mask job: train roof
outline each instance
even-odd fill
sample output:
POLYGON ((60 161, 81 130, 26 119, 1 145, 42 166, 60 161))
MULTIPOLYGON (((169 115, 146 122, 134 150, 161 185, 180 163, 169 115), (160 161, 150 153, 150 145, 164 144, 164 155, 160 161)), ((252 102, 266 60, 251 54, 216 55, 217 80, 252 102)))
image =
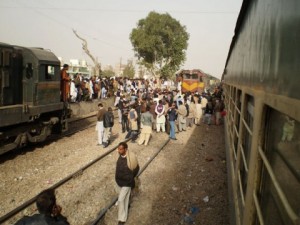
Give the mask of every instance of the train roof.
POLYGON ((47 50, 40 48, 30 47, 25 49, 29 50, 33 54, 41 61, 45 61, 58 62, 56 63, 60 64, 60 62, 58 58, 56 57, 54 53, 49 50, 47 50))
POLYGON ((234 32, 234 35, 232 39, 226 61, 225 66, 224 72, 223 72, 222 76, 222 80, 225 73, 226 68, 230 57, 231 53, 238 38, 238 35, 242 26, 243 21, 246 15, 246 13, 248 10, 249 5, 251 0, 243 0, 243 1, 239 14, 236 24, 234 32))
POLYGON ((0 41, 0 46, 5 46, 3 47, 9 48, 7 47, 13 48, 13 46, 9 44, 1 42, 0 41))
POLYGON ((27 47, 15 45, 8 44, 6 43, 0 42, 0 46, 7 48, 18 49, 19 49, 23 51, 28 51, 32 53, 37 59, 41 61, 50 62, 58 64, 60 64, 60 62, 58 58, 56 57, 54 53, 49 50, 47 50, 42 48, 36 47, 27 47))
POLYGON ((205 74, 202 70, 198 69, 181 69, 183 70, 179 70, 176 74, 178 74, 184 72, 193 72, 191 73, 195 72, 198 73, 205 74))
POLYGON ((275 1, 271 4, 266 1, 244 0, 238 17, 234 33, 230 47, 222 77, 225 82, 259 90, 272 94, 281 95, 293 98, 300 99, 299 85, 300 81, 299 71, 300 53, 299 37, 300 33, 299 27, 300 23, 300 7, 299 0, 279 1, 275 1))

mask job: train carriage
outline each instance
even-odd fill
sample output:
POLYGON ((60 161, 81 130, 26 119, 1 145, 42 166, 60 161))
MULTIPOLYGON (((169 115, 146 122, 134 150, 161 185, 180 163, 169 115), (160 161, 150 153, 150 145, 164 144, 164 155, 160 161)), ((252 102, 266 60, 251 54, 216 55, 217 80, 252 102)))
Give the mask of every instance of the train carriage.
POLYGON ((227 112, 225 124, 230 197, 232 205, 232 224, 250 225, 255 224, 264 225, 300 225, 300 94, 299 90, 300 78, 300 47, 299 43, 300 33, 300 5, 298 0, 291 0, 287 1, 281 0, 272 1, 262 0, 244 0, 236 26, 223 75, 223 79, 227 112))
POLYGON ((40 142, 46 139, 51 133, 53 129, 60 130, 63 124, 67 122, 63 120, 65 112, 65 108, 60 98, 60 62, 56 56, 50 51, 39 48, 28 48, 0 43, 0 136, 0 155, 10 150, 21 147, 30 142, 40 142))

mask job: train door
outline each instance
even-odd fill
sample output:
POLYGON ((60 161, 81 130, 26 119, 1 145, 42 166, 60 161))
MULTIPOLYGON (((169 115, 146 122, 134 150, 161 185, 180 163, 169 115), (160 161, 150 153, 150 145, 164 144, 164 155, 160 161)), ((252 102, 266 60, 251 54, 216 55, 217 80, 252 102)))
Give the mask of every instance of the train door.
POLYGON ((8 93, 10 84, 9 73, 10 75, 10 62, 11 54, 12 50, 8 48, 1 48, 0 51, 1 51, 0 68, 0 104, 1 106, 8 105, 13 101, 10 98, 8 93))
POLYGON ((38 79, 39 81, 37 85, 36 92, 36 104, 41 105, 46 105, 52 103, 59 103, 60 101, 60 79, 59 81, 60 70, 59 65, 55 64, 48 62, 50 63, 44 64, 44 63, 39 65, 39 77, 38 79))
POLYGON ((22 56, 18 52, 14 52, 12 48, 1 48, 0 51, 0 106, 19 104, 21 103, 22 95, 21 96, 22 90, 21 82, 22 64, 22 56))
POLYGON ((23 54, 24 58, 23 62, 24 68, 25 66, 23 73, 23 103, 26 109, 27 109, 27 106, 32 105, 35 99, 34 96, 35 96, 34 91, 34 82, 37 83, 36 80, 37 80, 36 77, 38 75, 34 75, 37 73, 37 64, 31 55, 25 50, 24 50, 23 54))
POLYGON ((3 91, 3 68, 2 70, 3 66, 2 67, 3 63, 3 53, 1 48, 0 50, 0 106, 4 105, 3 104, 3 93, 2 95, 3 91))

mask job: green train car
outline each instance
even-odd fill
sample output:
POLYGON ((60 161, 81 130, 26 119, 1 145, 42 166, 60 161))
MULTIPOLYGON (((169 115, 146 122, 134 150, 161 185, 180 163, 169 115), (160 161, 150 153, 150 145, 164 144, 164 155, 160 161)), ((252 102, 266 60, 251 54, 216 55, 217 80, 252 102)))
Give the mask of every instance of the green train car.
POLYGON ((29 143, 40 142, 44 141, 54 130, 59 131, 66 126, 65 114, 66 108, 61 100, 60 93, 60 62, 56 56, 50 51, 39 48, 29 48, 0 43, 0 155, 8 151, 22 147, 29 143))
POLYGON ((235 32, 230 48, 222 78, 227 113, 225 123, 229 188, 231 207, 231 224, 244 225, 300 225, 300 93, 299 89, 300 81, 300 0, 244 0, 241 9, 236 25, 235 32))

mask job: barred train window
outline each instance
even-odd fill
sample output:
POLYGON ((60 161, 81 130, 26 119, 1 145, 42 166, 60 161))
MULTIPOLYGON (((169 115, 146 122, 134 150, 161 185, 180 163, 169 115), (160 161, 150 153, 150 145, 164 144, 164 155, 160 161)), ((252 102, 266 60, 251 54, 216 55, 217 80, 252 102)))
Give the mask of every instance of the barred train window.
MULTIPOLYGON (((267 132, 265 148, 266 154, 275 176, 286 198, 295 214, 300 218, 300 123, 289 117, 275 110, 270 110, 270 114, 267 126, 267 132)), ((264 166, 263 168, 262 185, 262 189, 260 194, 261 198, 261 207, 265 224, 279 225, 296 224, 291 222, 288 215, 283 207, 283 205, 279 198, 273 182, 264 166)))
POLYGON ((246 98, 246 109, 244 114, 244 118, 246 125, 244 123, 243 124, 242 146, 241 153, 241 164, 240 162, 241 167, 240 167, 242 183, 243 187, 244 194, 246 194, 247 183, 248 175, 248 169, 250 154, 252 138, 252 136, 246 127, 246 126, 247 125, 250 130, 252 133, 253 127, 254 107, 254 98, 251 96, 247 95, 246 98))
MULTIPOLYGON (((241 112, 243 116, 240 118, 243 118, 241 129, 241 141, 239 146, 238 147, 238 152, 240 153, 239 162, 239 175, 240 173, 239 182, 239 186, 240 190, 238 195, 240 212, 243 212, 244 206, 244 201, 247 189, 248 172, 248 168, 251 148, 252 136, 253 127, 254 109, 255 104, 254 99, 251 95, 246 95, 243 100, 241 96, 240 95, 241 103, 244 99, 243 110, 242 108, 241 112)), ((242 214, 241 217, 241 221, 243 217, 243 215, 242 214)), ((238 102, 236 103, 239 104, 238 102)), ((240 107, 239 105, 237 106, 240 107)))

